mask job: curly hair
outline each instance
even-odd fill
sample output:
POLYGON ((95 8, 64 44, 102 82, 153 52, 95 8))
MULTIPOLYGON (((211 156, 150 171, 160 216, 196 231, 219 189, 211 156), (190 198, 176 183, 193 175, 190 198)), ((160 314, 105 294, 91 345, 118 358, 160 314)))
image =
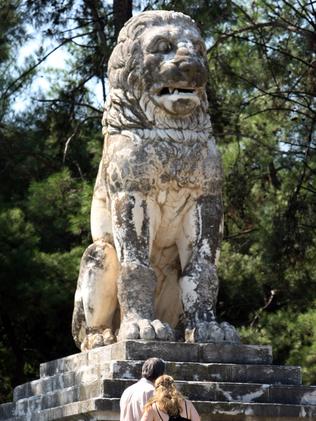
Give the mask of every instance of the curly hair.
POLYGON ((155 391, 153 397, 149 399, 144 408, 144 410, 149 409, 155 402, 159 409, 165 412, 170 416, 177 416, 181 411, 181 404, 185 399, 183 396, 176 388, 174 379, 168 375, 162 375, 156 379, 155 384, 155 391))

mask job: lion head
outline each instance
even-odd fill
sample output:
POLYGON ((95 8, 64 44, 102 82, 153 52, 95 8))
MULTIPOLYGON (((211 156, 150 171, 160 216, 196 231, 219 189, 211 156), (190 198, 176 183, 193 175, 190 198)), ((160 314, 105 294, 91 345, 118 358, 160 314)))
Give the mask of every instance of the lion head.
POLYGON ((191 18, 181 13, 169 11, 148 11, 131 18, 120 32, 117 44, 109 60, 108 69, 109 84, 110 90, 104 116, 104 125, 110 133, 123 129, 149 129, 153 128, 202 130, 211 127, 207 113, 207 100, 205 90, 207 79, 207 68, 206 49, 197 26, 191 18))

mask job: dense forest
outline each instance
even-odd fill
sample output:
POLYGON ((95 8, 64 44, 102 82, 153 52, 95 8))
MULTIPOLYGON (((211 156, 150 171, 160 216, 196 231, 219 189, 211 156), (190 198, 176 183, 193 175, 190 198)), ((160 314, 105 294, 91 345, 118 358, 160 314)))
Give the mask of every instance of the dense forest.
POLYGON ((275 363, 302 365, 304 383, 316 383, 316 103, 316 2, 305 0, 155 0, 151 1, 113 0, 0 0, 0 401, 10 400, 13 386, 36 377, 40 363, 77 352, 71 336, 70 326, 77 275, 82 252, 90 242, 89 219, 91 196, 102 148, 101 117, 107 90, 107 63, 120 28, 131 15, 143 10, 160 9, 183 11, 195 19, 207 43, 209 63, 208 95, 215 138, 222 154, 225 173, 225 230, 219 269, 221 283, 217 317, 237 326, 245 343, 269 344, 273 346, 275 363), (33 40, 35 47, 21 60, 21 50, 33 40), (59 51, 66 60, 60 67, 51 63, 60 59, 59 51), (101 92, 101 100, 96 98, 95 91, 101 92))

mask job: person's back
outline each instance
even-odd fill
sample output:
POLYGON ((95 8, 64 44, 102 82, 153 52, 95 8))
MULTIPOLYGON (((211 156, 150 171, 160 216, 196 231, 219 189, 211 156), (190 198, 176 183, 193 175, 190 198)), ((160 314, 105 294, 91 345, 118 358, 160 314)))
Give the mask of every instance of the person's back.
POLYGON ((163 375, 156 380, 155 385, 155 393, 145 406, 145 411, 140 421, 200 421, 200 417, 191 401, 184 398, 176 389, 174 380, 171 376, 163 375))
POLYGON ((120 414, 120 421, 130 421, 139 420, 142 413, 143 413, 143 409, 146 403, 153 394, 154 390, 153 383, 142 377, 138 382, 131 386, 126 389, 123 393, 121 397, 120 404, 121 413, 120 414))
POLYGON ((153 383, 164 371, 165 366, 163 360, 156 358, 151 358, 146 360, 142 368, 142 378, 136 383, 125 390, 122 395, 120 401, 120 421, 139 421, 142 415, 145 404, 152 396, 154 392, 154 387, 153 383))

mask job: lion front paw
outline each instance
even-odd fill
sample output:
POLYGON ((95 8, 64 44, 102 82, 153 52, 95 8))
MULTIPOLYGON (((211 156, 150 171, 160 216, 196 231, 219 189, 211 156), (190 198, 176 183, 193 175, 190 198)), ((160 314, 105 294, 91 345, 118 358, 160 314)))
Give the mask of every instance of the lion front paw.
POLYGON ((95 348, 100 347, 111 344, 115 342, 115 338, 112 333, 111 329, 106 329, 100 333, 90 333, 86 335, 82 343, 81 344, 81 351, 87 351, 95 348))
POLYGON ((167 323, 164 323, 157 319, 151 322, 149 319, 140 319, 138 320, 131 320, 123 321, 120 328, 119 333, 117 337, 118 341, 130 339, 135 339, 152 340, 173 341, 175 338, 173 330, 167 323))
POLYGON ((187 328, 185 331, 185 342, 193 343, 208 342, 223 342, 223 341, 235 343, 239 343, 240 339, 239 335, 236 329, 232 325, 227 322, 223 322, 219 324, 215 321, 209 322, 203 322, 205 321, 199 323, 192 329, 187 328))

